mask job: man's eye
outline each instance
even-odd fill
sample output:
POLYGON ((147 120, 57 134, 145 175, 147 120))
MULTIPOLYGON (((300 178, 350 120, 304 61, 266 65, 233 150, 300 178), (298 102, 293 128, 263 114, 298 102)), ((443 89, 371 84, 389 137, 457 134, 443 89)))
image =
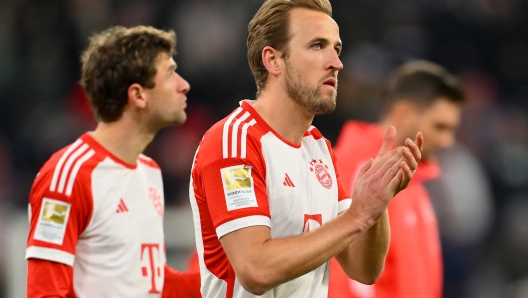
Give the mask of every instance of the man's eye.
POLYGON ((317 43, 312 46, 312 47, 316 49, 322 49, 322 44, 321 43, 317 43))

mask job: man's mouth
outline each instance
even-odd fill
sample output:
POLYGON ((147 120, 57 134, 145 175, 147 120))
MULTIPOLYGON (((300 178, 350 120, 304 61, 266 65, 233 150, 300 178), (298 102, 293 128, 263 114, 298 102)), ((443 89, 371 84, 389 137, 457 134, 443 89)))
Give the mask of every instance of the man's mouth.
POLYGON ((328 85, 334 87, 335 89, 337 80, 335 78, 331 77, 327 79, 323 82, 324 85, 328 85))

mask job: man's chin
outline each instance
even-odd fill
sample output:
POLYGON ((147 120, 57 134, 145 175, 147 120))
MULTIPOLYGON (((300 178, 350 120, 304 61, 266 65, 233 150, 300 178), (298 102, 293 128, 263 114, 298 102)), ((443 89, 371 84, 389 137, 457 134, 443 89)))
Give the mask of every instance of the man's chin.
POLYGON ((185 123, 187 119, 187 117, 185 113, 182 114, 184 115, 181 115, 172 122, 171 126, 179 126, 185 123))
POLYGON ((315 108, 311 112, 316 115, 324 115, 332 113, 335 109, 336 108, 336 104, 335 99, 329 98, 324 98, 322 100, 324 104, 322 104, 315 108))
POLYGON ((185 113, 179 115, 178 116, 171 119, 165 119, 164 121, 160 121, 157 125, 154 126, 158 127, 158 130, 163 128, 170 127, 179 126, 185 123, 187 119, 187 117, 185 113))

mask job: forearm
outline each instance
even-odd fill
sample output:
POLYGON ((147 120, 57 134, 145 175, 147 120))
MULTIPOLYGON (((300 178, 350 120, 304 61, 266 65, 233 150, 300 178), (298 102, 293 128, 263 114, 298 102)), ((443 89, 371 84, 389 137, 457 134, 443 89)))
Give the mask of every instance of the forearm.
POLYGON ((386 256, 388 251, 390 239, 390 228, 387 211, 385 211, 373 226, 358 237, 352 242, 340 253, 335 257, 342 267, 348 277, 365 284, 373 284, 379 277, 383 270, 386 256))
MULTIPOLYGON (((362 223, 351 214, 345 213, 315 230, 302 235, 282 238, 265 239, 260 243, 252 243, 253 249, 232 255, 228 254, 237 275, 246 289, 257 294, 263 293, 276 286, 312 271, 346 248, 350 242, 359 236, 364 229, 362 223)), ((252 238, 241 235, 236 240, 252 238)), ((258 238, 252 232, 253 239, 258 238)), ((241 245, 249 245, 245 243, 241 245)))

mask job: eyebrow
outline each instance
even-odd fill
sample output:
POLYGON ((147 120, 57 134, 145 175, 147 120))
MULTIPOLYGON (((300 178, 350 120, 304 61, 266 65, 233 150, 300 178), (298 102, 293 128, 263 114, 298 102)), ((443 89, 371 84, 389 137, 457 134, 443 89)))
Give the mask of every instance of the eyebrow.
POLYGON ((176 64, 172 64, 168 67, 168 71, 173 72, 177 69, 177 64, 175 63, 176 64))
MULTIPOLYGON (((326 38, 322 37, 315 37, 309 41, 309 44, 312 44, 318 42, 325 44, 323 45, 328 45, 332 43, 326 38)), ((334 46, 335 47, 339 48, 339 54, 341 53, 342 47, 342 43, 343 42, 339 41, 335 43, 334 46)))

